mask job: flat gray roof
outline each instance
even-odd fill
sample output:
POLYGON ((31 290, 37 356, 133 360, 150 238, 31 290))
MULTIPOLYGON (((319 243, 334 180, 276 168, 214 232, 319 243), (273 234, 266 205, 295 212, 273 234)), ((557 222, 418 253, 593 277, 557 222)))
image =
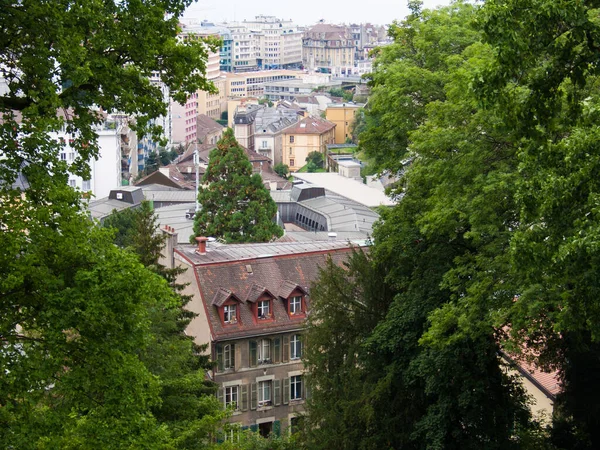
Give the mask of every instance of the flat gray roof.
POLYGON ((302 180, 308 183, 324 187, 327 190, 344 197, 348 198, 368 207, 387 206, 395 205, 395 201, 382 192, 353 179, 344 177, 336 173, 296 173, 291 174, 297 179, 302 180))

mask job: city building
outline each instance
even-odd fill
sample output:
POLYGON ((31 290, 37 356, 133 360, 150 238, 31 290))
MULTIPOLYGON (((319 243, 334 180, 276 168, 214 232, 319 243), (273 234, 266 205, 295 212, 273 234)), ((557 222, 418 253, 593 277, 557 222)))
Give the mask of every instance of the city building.
POLYGON ((231 31, 232 41, 232 66, 234 72, 245 72, 258 70, 257 55, 257 40, 254 34, 243 24, 228 24, 227 27, 231 31))
POLYGON ((256 115, 259 110, 266 107, 262 105, 246 104, 241 104, 235 109, 233 124, 234 135, 238 143, 243 147, 249 150, 255 150, 255 144, 254 137, 255 133, 255 128, 254 124, 256 115))
POLYGON ((304 33, 303 42, 303 60, 304 68, 310 71, 329 73, 335 76, 341 76, 353 73, 355 54, 355 46, 349 29, 343 26, 318 23, 304 33))
POLYGON ((255 97, 259 98, 263 96, 265 84, 270 82, 297 79, 303 76, 302 72, 289 70, 270 70, 268 71, 262 71, 243 73, 227 74, 226 79, 226 95, 230 98, 238 98, 255 97))
MULTIPOLYGON (((218 399, 224 406, 233 409, 228 422, 256 429, 264 436, 293 426, 296 419, 303 411, 308 392, 302 363, 304 322, 310 307, 309 285, 319 276, 319 267, 323 267, 329 257, 340 266, 351 252, 350 243, 342 241, 289 242, 225 245, 198 238, 198 246, 176 245, 177 234, 167 229, 167 234, 175 251, 172 259, 164 261, 189 268, 178 281, 189 284, 183 293, 193 297, 187 308, 198 315, 190 323, 187 332, 199 344, 209 344, 209 352, 216 364, 210 375, 218 386, 218 399)), ((362 239, 353 245, 364 246, 362 239)))
POLYGON ((302 41, 303 33, 295 26, 291 20, 284 20, 271 16, 259 15, 253 20, 244 20, 243 25, 252 32, 256 39, 257 57, 257 64, 260 69, 299 69, 302 64, 302 41))
POLYGON ((257 110, 254 124, 255 130, 254 134, 255 150, 256 151, 272 160, 274 165, 276 165, 282 162, 283 137, 283 131, 288 127, 296 123, 300 118, 297 111, 281 107, 270 107, 257 110))
POLYGON ((364 107, 364 104, 358 104, 350 102, 345 103, 328 104, 326 111, 326 119, 336 124, 335 135, 335 144, 344 144, 349 139, 351 139, 351 128, 355 118, 356 113, 360 108, 364 107))
POLYGON ((318 90, 324 90, 328 88, 337 87, 341 87, 341 82, 337 81, 314 81, 309 78, 299 80, 287 80, 267 82, 264 85, 264 96, 271 101, 279 101, 283 100, 292 101, 299 97, 305 97, 318 90))
MULTIPOLYGON (((98 156, 88 161, 90 168, 90 178, 86 180, 79 176, 69 173, 68 185, 88 193, 97 198, 107 197, 111 190, 121 187, 122 183, 121 128, 121 124, 116 120, 104 120, 104 123, 96 128, 98 149, 98 156)), ((50 133, 51 137, 64 143, 59 156, 60 160, 69 164, 73 163, 78 156, 77 151, 70 146, 73 141, 72 136, 64 131, 59 133, 50 133)))
POLYGON ((324 160, 326 156, 326 145, 335 143, 335 124, 319 117, 306 117, 292 126, 285 129, 283 133, 283 143, 282 162, 288 166, 291 172, 295 172, 305 165, 308 154, 314 151, 322 152, 324 160))

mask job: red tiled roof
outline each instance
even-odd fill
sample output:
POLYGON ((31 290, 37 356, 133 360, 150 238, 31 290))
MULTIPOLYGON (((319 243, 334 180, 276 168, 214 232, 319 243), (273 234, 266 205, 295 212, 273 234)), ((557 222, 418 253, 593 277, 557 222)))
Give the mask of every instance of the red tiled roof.
POLYGON ((219 288, 215 294, 215 295, 211 303, 213 305, 219 307, 223 305, 229 298, 233 298, 238 301, 240 302, 242 301, 229 290, 223 288, 219 288))
MULTIPOLYGON (((195 269, 199 287, 208 317, 214 340, 226 340, 299 329, 303 327, 303 317, 294 318, 288 315, 286 306, 280 295, 288 297, 298 288, 301 292, 308 292, 309 286, 319 276, 319 268, 325 264, 329 255, 338 266, 344 261, 350 252, 350 247, 333 249, 324 252, 292 254, 292 255, 263 257, 255 259, 222 263, 196 265, 195 269), (246 300, 241 302, 239 308, 239 321, 233 325, 223 325, 217 307, 223 296, 220 292, 227 293, 246 300), (277 297, 272 302, 274 320, 266 322, 254 318, 250 300, 257 298, 260 292, 276 293, 277 297)), ((311 302, 307 297, 307 308, 311 302)))
POLYGON ((285 129, 285 134, 322 134, 332 129, 337 125, 324 119, 316 117, 307 117, 298 122, 294 125, 285 129))
POLYGON ((246 302, 254 303, 261 297, 265 294, 274 299, 276 298, 270 291, 263 286, 260 286, 256 284, 253 284, 248 293, 246 297, 246 302))

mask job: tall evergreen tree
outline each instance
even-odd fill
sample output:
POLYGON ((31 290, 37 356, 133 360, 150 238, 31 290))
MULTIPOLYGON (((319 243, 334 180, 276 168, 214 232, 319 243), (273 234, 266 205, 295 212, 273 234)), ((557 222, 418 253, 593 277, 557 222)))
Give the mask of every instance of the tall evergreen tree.
POLYGON ((229 242, 266 242, 282 235, 283 231, 273 220, 277 212, 277 206, 264 186, 260 175, 252 173, 252 166, 244 150, 237 142, 231 129, 227 129, 215 148, 210 152, 209 164, 202 181, 203 186, 200 186, 198 199, 202 209, 194 218, 194 234, 221 238, 229 242))
POLYGON ((153 408, 154 415, 161 424, 166 425, 177 442, 177 448, 187 449, 202 448, 207 444, 206 437, 216 426, 225 413, 215 413, 219 408, 213 395, 216 391, 216 386, 206 379, 206 370, 211 364, 204 352, 207 346, 199 346, 193 342, 193 337, 185 335, 185 329, 195 314, 184 308, 192 297, 180 293, 186 286, 177 282, 177 276, 186 270, 180 267, 168 268, 159 263, 164 248, 166 236, 158 228, 157 219, 149 202, 143 201, 139 209, 129 209, 114 213, 104 221, 104 227, 113 228, 115 235, 115 243, 137 255, 142 264, 165 279, 177 295, 178 301, 161 308, 151 309, 150 314, 152 339, 140 353, 140 358, 148 368, 160 381, 160 404, 153 408))

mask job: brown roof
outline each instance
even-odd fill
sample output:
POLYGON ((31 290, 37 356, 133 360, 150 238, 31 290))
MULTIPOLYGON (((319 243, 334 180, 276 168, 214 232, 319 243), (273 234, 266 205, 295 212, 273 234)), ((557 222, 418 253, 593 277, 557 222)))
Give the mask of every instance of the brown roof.
MULTIPOLYGON (((275 245, 284 252, 287 246, 296 250, 284 255, 261 255, 253 259, 242 259, 226 262, 204 263, 216 257, 207 251, 206 255, 195 255, 187 259, 191 262, 199 261, 195 265, 198 284, 214 340, 227 340, 299 329, 303 327, 303 318, 288 315, 285 303, 282 297, 288 298, 294 292, 308 292, 309 286, 319 275, 319 267, 323 267, 330 255, 336 264, 341 264, 349 254, 350 250, 348 244, 326 245, 327 250, 302 252, 296 252, 312 244, 279 244, 275 245), (221 297, 229 293, 243 299, 239 306, 240 320, 234 325, 224 325, 221 321, 216 304, 223 301, 221 297), (274 298, 272 306, 274 320, 267 322, 255 320, 251 307, 251 301, 266 292, 274 298)), ((275 244, 245 244, 251 253, 254 246, 267 251, 275 244)), ((190 256, 193 252, 187 247, 176 250, 184 257, 190 256)), ((240 251, 243 245, 235 245, 231 252, 240 251)), ((227 251, 227 246, 220 246, 213 251, 227 251)), ((307 306, 311 302, 307 297, 307 306)))
POLYGON ((218 131, 222 131, 225 127, 206 115, 202 114, 197 116, 197 136, 202 138, 211 133, 218 131))
POLYGON ((270 158, 257 152, 256 151, 244 148, 245 151, 248 157, 250 162, 271 162, 270 158))
POLYGON ((317 117, 306 117, 294 125, 285 129, 285 134, 289 135, 292 134, 322 134, 336 127, 336 125, 328 120, 317 117))
POLYGON ((219 307, 223 305, 229 298, 233 298, 240 302, 242 301, 229 290, 223 288, 219 288, 215 294, 215 295, 211 303, 213 305, 219 307))

